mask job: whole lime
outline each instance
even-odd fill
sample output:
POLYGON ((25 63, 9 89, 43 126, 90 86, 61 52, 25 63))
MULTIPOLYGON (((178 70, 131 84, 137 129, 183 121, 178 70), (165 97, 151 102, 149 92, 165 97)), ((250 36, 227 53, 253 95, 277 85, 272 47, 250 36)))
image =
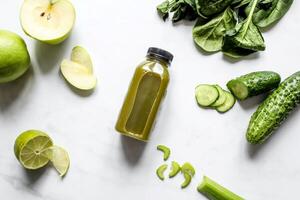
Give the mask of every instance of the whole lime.
POLYGON ((4 83, 12 81, 18 78, 22 75, 28 70, 30 63, 30 57, 28 52, 27 47, 23 39, 18 35, 12 32, 4 30, 0 30, 0 83, 4 83))

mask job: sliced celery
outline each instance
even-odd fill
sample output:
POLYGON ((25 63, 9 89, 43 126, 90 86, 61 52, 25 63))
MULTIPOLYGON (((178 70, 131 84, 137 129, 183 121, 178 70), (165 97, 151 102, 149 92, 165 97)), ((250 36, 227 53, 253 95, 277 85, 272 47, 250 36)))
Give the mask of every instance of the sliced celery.
POLYGON ((187 187, 190 183, 192 179, 192 176, 188 173, 183 173, 184 179, 185 179, 183 183, 182 182, 181 187, 182 189, 187 187))
POLYGON ((171 173, 170 171, 169 175, 169 178, 171 178, 175 176, 180 172, 181 168, 180 166, 176 161, 172 161, 171 173))
POLYGON ((164 179, 164 173, 168 166, 167 164, 165 164, 161 165, 161 166, 157 168, 156 173, 159 178, 159 179, 163 181, 164 179))
POLYGON ((181 185, 181 188, 186 188, 190 183, 192 179, 195 174, 195 170, 193 166, 190 163, 186 162, 188 163, 184 163, 181 168, 181 171, 183 175, 185 180, 184 181, 181 185))
POLYGON ((237 195, 225 188, 220 185, 212 180, 205 176, 204 175, 202 183, 198 186, 197 190, 211 200, 243 200, 245 199, 237 195))
POLYGON ((162 145, 158 145, 157 148, 157 150, 162 151, 164 155, 163 156, 164 161, 165 161, 169 158, 170 154, 171 153, 169 148, 166 146, 162 145))

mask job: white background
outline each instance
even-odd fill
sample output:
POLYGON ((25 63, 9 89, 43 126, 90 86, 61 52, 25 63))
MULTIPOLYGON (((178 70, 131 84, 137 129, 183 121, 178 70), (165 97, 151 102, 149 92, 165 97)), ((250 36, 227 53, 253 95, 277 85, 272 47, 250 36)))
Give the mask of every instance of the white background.
POLYGON ((194 87, 200 83, 217 83, 223 86, 232 78, 245 73, 260 70, 273 70, 278 72, 285 78, 299 69, 300 44, 299 39, 300 3, 296 0, 287 15, 270 30, 264 33, 267 48, 265 52, 256 54, 238 62, 227 60, 221 53, 206 55, 197 50, 191 37, 192 23, 185 22, 174 25, 169 21, 164 23, 156 13, 156 5, 162 0, 126 0, 120 1, 73 0, 77 13, 77 19, 72 36, 60 46, 50 46, 39 43, 24 34, 19 23, 19 11, 22 1, 1 1, 0 12, 0 27, 18 33, 26 40, 32 61, 32 69, 17 81, 0 86, 0 183, 1 199, 44 200, 118 199, 145 200, 162 199, 195 200, 206 199, 195 190, 204 174, 210 177, 240 195, 251 200, 299 200, 300 170, 300 140, 299 127, 300 113, 295 111, 270 140, 260 147, 249 146, 244 137, 250 116, 264 97, 253 98, 242 103, 237 103, 231 111, 225 114, 219 114, 213 110, 203 110, 196 105, 194 97, 194 87), (129 83, 135 68, 143 59, 149 46, 161 47, 173 53, 175 58, 170 69, 171 82, 157 123, 149 143, 145 144, 122 137, 113 129, 129 83), (23 169, 14 157, 13 148, 15 138, 24 130, 39 129, 48 133, 56 143, 68 149, 71 159, 71 167, 66 177, 61 180, 54 169, 48 168, 35 172, 29 172, 23 169), (94 93, 87 95, 74 91, 66 84, 59 71, 59 65, 62 59, 69 57, 71 49, 76 45, 82 45, 88 49, 93 59, 95 71, 99 81, 94 93), (181 163, 187 161, 193 164, 197 171, 192 183, 187 189, 181 190, 180 185, 183 179, 180 175, 162 182, 155 175, 156 168, 162 164, 162 154, 156 151, 156 144, 165 144, 173 150, 170 160, 176 160, 181 163))

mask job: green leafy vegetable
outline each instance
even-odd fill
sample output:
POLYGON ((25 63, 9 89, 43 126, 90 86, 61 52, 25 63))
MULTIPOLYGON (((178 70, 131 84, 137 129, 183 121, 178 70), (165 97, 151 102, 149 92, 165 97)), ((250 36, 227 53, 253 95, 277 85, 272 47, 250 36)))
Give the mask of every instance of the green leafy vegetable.
POLYGON ((166 0, 159 5, 157 6, 157 10, 164 20, 168 18, 169 17, 169 13, 173 13, 172 21, 175 23, 183 19, 191 20, 195 20, 197 18, 196 7, 193 0, 166 0))
POLYGON ((208 52, 212 52, 219 51, 222 49, 223 41, 224 36, 226 32, 234 28, 236 24, 236 20, 234 17, 233 11, 229 8, 227 8, 224 12, 220 14, 206 23, 202 25, 197 25, 197 23, 193 29, 193 37, 196 44, 204 50, 208 52))
POLYGON ((268 27, 280 20, 284 16, 291 6, 294 0, 166 0, 156 8, 164 20, 168 17, 170 13, 173 13, 172 21, 177 22, 183 19, 192 20, 198 19, 193 29, 193 38, 197 46, 208 52, 212 52, 223 51, 225 55, 235 58, 239 58, 256 52, 265 50, 265 46, 263 37, 260 28, 268 27))
POLYGON ((249 14, 246 20, 242 22, 241 26, 237 32, 235 34, 231 35, 226 35, 224 41, 223 49, 222 49, 225 55, 227 55, 231 57, 236 57, 236 58, 247 55, 247 50, 249 54, 256 51, 261 51, 265 50, 265 46, 263 37, 260 31, 256 25, 255 26, 252 20, 255 8, 258 2, 258 0, 254 0, 249 14), (239 54, 240 50, 243 54, 239 54), (241 51, 243 48, 245 51, 241 51))
MULTIPOLYGON (((258 26, 263 28, 267 27, 280 20, 286 13, 289 9, 293 2, 293 0, 260 0, 256 7, 256 9, 253 18, 253 22, 258 26)), ((245 11, 249 13, 250 8, 251 4, 249 4, 245 11)))
POLYGON ((198 12, 205 16, 211 16, 215 14, 217 14, 225 10, 233 1, 234 0, 196 0, 196 4, 198 5, 198 12))

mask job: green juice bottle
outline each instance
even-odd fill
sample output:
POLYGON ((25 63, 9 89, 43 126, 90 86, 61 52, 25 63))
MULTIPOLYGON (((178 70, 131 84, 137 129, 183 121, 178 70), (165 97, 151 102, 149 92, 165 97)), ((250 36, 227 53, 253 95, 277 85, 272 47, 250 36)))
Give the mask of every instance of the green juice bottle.
POLYGON ((146 60, 139 65, 136 69, 121 110, 115 127, 117 131, 118 131, 124 135, 143 141, 147 141, 161 103, 166 91, 169 81, 169 75, 168 68, 172 62, 173 56, 171 53, 161 49, 151 47, 147 53, 146 60))

